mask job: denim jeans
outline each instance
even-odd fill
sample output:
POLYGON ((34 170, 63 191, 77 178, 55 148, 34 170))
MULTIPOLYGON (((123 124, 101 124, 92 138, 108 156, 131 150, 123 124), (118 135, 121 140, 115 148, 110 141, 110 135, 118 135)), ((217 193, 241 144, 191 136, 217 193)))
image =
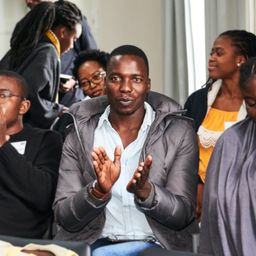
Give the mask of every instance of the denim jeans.
POLYGON ((92 251, 92 256, 136 256, 141 252, 146 249, 156 247, 160 247, 160 245, 151 242, 137 241, 129 241, 123 242, 113 243, 104 239, 100 239, 94 243, 91 247, 92 251))

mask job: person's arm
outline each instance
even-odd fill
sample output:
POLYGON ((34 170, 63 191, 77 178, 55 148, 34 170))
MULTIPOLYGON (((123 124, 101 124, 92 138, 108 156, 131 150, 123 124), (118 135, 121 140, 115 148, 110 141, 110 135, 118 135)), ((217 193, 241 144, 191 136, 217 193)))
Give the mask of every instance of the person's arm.
POLYGON ((26 116, 25 120, 32 124, 41 128, 49 128, 50 126, 57 116, 61 115, 63 109, 63 105, 57 103, 57 96, 59 87, 59 83, 60 65, 56 51, 56 50, 52 44, 48 43, 41 46, 34 50, 35 52, 31 54, 30 61, 19 71, 26 80, 29 86, 29 98, 31 101, 31 108, 26 116))
POLYGON ((74 130, 71 130, 65 140, 61 161, 57 189, 54 204, 54 210, 57 223, 66 230, 70 232, 75 232, 80 230, 90 223, 94 219, 104 210, 111 197, 107 197, 103 199, 99 199, 91 193, 93 183, 96 179, 96 176, 93 167, 90 150, 87 143, 86 149, 87 147, 88 151, 84 157, 74 130))
POLYGON ((189 224, 195 217, 195 208, 197 181, 198 159, 198 149, 195 132, 193 130, 192 125, 182 122, 177 122, 176 125, 171 126, 170 130, 164 132, 173 139, 168 140, 168 148, 162 151, 166 153, 165 160, 165 170, 159 170, 159 165, 152 165, 150 171, 151 172, 159 172, 166 175, 166 183, 162 186, 151 181, 154 190, 154 194, 152 203, 150 206, 142 204, 144 203, 136 200, 138 208, 148 216, 167 227, 178 230, 189 224))
POLYGON ((62 143, 60 135, 55 132, 48 131, 43 134, 35 133, 34 137, 31 141, 27 141, 28 152, 23 155, 19 154, 12 144, 8 141, 0 147, 0 163, 5 166, 5 171, 0 171, 0 177, 1 183, 5 185, 14 195, 18 197, 29 207, 31 207, 40 211, 48 211, 51 207, 53 201, 56 188, 58 175, 58 170, 61 153, 62 143))

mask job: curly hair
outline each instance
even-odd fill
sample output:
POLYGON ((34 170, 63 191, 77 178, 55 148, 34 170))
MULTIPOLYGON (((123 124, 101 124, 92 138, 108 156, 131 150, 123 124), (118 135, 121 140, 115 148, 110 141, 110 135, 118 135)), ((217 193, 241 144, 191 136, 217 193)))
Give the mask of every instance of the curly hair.
POLYGON ((109 57, 109 53, 102 51, 98 49, 92 49, 85 51, 81 51, 76 58, 74 62, 73 75, 75 78, 75 79, 79 80, 78 77, 78 70, 80 66, 84 63, 88 61, 94 61, 98 62, 101 67, 106 71, 108 59, 109 57))

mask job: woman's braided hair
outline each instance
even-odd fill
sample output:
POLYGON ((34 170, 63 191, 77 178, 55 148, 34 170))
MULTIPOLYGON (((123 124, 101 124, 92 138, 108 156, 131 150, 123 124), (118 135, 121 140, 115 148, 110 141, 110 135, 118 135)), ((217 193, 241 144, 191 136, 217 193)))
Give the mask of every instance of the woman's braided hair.
MULTIPOLYGON (((232 43, 236 49, 238 54, 243 56, 247 59, 256 56, 256 36, 252 33, 245 30, 227 30, 219 35, 218 37, 224 36, 230 38, 232 42, 232 43)), ((210 76, 207 81, 203 86, 207 85, 211 86, 214 81, 210 76)))
POLYGON ((9 69, 14 70, 21 65, 24 60, 28 57, 31 52, 37 45, 39 41, 45 34, 48 30, 53 29, 59 26, 65 26, 70 30, 74 29, 75 25, 82 22, 82 16, 81 12, 76 5, 68 1, 63 0, 52 3, 53 2, 42 2, 38 4, 18 23, 13 32, 10 43, 11 48, 10 51, 10 62, 9 69))
POLYGON ((225 36, 231 39, 233 44, 236 48, 237 49, 239 54, 243 55, 246 59, 256 56, 256 37, 253 33, 243 30, 229 30, 220 34, 219 37, 221 36, 225 36))

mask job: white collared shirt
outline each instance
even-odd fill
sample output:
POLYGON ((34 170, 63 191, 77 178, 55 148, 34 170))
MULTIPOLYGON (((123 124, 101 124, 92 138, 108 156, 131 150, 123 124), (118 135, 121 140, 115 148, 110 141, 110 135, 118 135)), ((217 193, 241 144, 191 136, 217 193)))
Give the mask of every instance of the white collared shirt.
POLYGON ((119 178, 112 188, 112 197, 106 208, 106 222, 102 233, 102 237, 109 237, 113 239, 119 239, 136 240, 145 239, 148 237, 153 237, 153 233, 146 219, 145 215, 138 210, 137 209, 134 202, 134 195, 127 192, 126 187, 138 166, 141 151, 151 125, 155 118, 155 113, 150 105, 145 102, 144 105, 146 111, 143 122, 140 128, 137 138, 124 149, 120 136, 111 125, 108 119, 110 109, 109 105, 100 118, 98 125, 95 131, 94 144, 96 147, 101 146, 106 150, 107 154, 112 161, 114 158, 114 150, 116 146, 120 145, 122 150, 121 161, 121 173, 119 178))

